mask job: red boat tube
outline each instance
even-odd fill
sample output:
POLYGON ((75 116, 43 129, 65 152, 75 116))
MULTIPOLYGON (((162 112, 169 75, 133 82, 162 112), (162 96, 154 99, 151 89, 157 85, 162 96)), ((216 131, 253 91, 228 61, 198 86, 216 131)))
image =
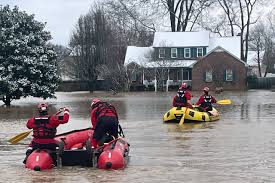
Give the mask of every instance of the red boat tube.
POLYGON ((124 139, 119 137, 119 138, 116 139, 112 141, 103 147, 103 152, 99 155, 97 165, 98 168, 103 169, 124 169, 126 166, 128 162, 129 145, 127 141, 124 139))
MULTIPOLYGON (((120 137, 112 141, 97 149, 96 153, 91 149, 91 145, 89 139, 93 134, 93 130, 89 129, 76 130, 55 136, 55 140, 59 142, 60 148, 57 153, 58 159, 58 165, 71 166, 77 165, 84 166, 95 166, 101 169, 124 169, 128 162, 129 144, 125 139, 120 137)), ((40 150, 38 149, 31 153, 27 159, 25 166, 27 168, 38 171, 47 169, 51 169, 54 165, 54 161, 50 155, 50 151, 46 150, 40 150)))
MULTIPOLYGON (((55 140, 59 143, 64 142, 64 149, 80 149, 83 147, 83 143, 89 138, 93 131, 92 132, 91 128, 86 128, 88 129, 76 130, 72 131, 55 136, 55 140)), ((37 149, 29 155, 26 162, 25 167, 34 170, 39 171, 47 169, 50 169, 54 167, 54 162, 51 156, 49 151, 45 149, 37 149)))
POLYGON ((26 162, 25 167, 33 170, 38 171, 47 169, 51 169, 54 165, 54 163, 52 157, 50 155, 49 151, 45 150, 36 150, 30 154, 26 162))
POLYGON ((88 129, 76 130, 62 134, 56 136, 55 139, 56 141, 61 142, 63 140, 65 142, 65 146, 64 149, 66 150, 73 149, 77 149, 82 148, 85 142, 89 139, 93 132, 94 131, 90 129, 92 128, 86 128, 88 129))

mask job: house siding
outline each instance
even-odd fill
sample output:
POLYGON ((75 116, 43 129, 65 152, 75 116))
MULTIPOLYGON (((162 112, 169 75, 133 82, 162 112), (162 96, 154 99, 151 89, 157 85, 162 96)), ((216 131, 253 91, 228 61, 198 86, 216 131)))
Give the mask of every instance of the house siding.
POLYGON ((205 47, 186 47, 182 48, 184 47, 177 48, 177 58, 171 58, 171 48, 176 48, 174 47, 164 47, 163 49, 165 49, 165 57, 163 58, 159 58, 159 50, 161 49, 163 48, 158 47, 159 48, 154 48, 155 50, 154 59, 156 60, 160 60, 164 59, 171 60, 188 59, 190 60, 191 59, 197 59, 197 48, 203 48, 203 55, 206 55, 207 51, 207 48, 205 47), (184 56, 185 54, 184 49, 186 48, 190 48, 191 56, 190 58, 185 58, 184 56))
POLYGON ((211 90, 215 90, 217 87, 221 87, 225 90, 245 90, 247 89, 246 84, 246 80, 247 70, 245 65, 237 59, 231 55, 226 52, 222 51, 224 52, 213 52, 211 53, 207 56, 198 61, 193 67, 192 74, 192 89, 195 90, 201 90, 203 87, 208 86, 211 90), (227 69, 232 69, 233 73, 233 81, 225 81, 225 70, 227 69), (206 82, 205 79, 205 72, 208 70, 212 70, 213 81, 211 82, 206 82))

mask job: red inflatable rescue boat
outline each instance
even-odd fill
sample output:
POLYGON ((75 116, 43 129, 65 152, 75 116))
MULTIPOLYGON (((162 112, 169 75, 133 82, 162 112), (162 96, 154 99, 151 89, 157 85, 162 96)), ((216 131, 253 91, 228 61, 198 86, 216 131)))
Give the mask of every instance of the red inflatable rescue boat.
POLYGON ((51 152, 48 150, 41 149, 41 150, 38 149, 31 153, 27 159, 25 167, 31 169, 38 171, 53 168, 55 165, 60 166, 73 166, 77 165, 82 166, 96 167, 102 169, 121 169, 125 168, 128 162, 129 144, 124 138, 120 137, 109 142, 105 144, 97 149, 91 149, 90 138, 93 134, 93 130, 89 129, 76 130, 58 135, 54 138, 59 142, 59 149, 55 152, 51 152), (57 161, 54 160, 56 156, 57 161))

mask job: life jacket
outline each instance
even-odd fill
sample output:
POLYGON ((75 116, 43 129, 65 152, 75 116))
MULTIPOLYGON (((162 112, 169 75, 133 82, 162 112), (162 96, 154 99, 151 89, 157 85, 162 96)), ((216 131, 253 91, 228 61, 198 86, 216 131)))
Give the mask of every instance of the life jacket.
POLYGON ((35 127, 33 131, 33 136, 36 138, 41 139, 45 139, 54 138, 56 134, 57 131, 56 128, 51 127, 49 121, 50 123, 50 117, 36 117, 34 120, 35 127))
POLYGON ((98 104, 97 102, 93 108, 96 108, 97 106, 97 109, 95 113, 95 115, 96 119, 97 119, 102 116, 115 116, 117 120, 118 118, 117 114, 115 108, 115 107, 110 104, 106 102, 98 102, 98 104))
POLYGON ((182 90, 181 89, 181 94, 179 94, 179 91, 175 99, 176 106, 177 104, 179 107, 186 106, 187 102, 187 100, 185 96, 186 91, 182 90))
POLYGON ((204 95, 204 102, 200 105, 205 108, 206 107, 211 107, 212 105, 212 96, 210 95, 204 95))

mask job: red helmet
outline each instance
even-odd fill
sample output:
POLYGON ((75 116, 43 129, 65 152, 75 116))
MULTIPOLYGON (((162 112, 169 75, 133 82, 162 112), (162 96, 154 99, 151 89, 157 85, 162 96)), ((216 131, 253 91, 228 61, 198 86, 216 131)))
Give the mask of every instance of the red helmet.
POLYGON ((203 91, 208 92, 209 92, 209 88, 208 87, 204 87, 203 90, 203 91))
POLYGON ((91 100, 91 107, 94 107, 92 106, 99 102, 101 102, 101 100, 97 98, 95 98, 91 100))
POLYGON ((37 107, 39 112, 41 113, 42 112, 47 112, 48 110, 48 104, 44 103, 40 103, 37 107))
POLYGON ((187 83, 183 82, 180 87, 180 88, 187 89, 187 85, 188 87, 187 83))

